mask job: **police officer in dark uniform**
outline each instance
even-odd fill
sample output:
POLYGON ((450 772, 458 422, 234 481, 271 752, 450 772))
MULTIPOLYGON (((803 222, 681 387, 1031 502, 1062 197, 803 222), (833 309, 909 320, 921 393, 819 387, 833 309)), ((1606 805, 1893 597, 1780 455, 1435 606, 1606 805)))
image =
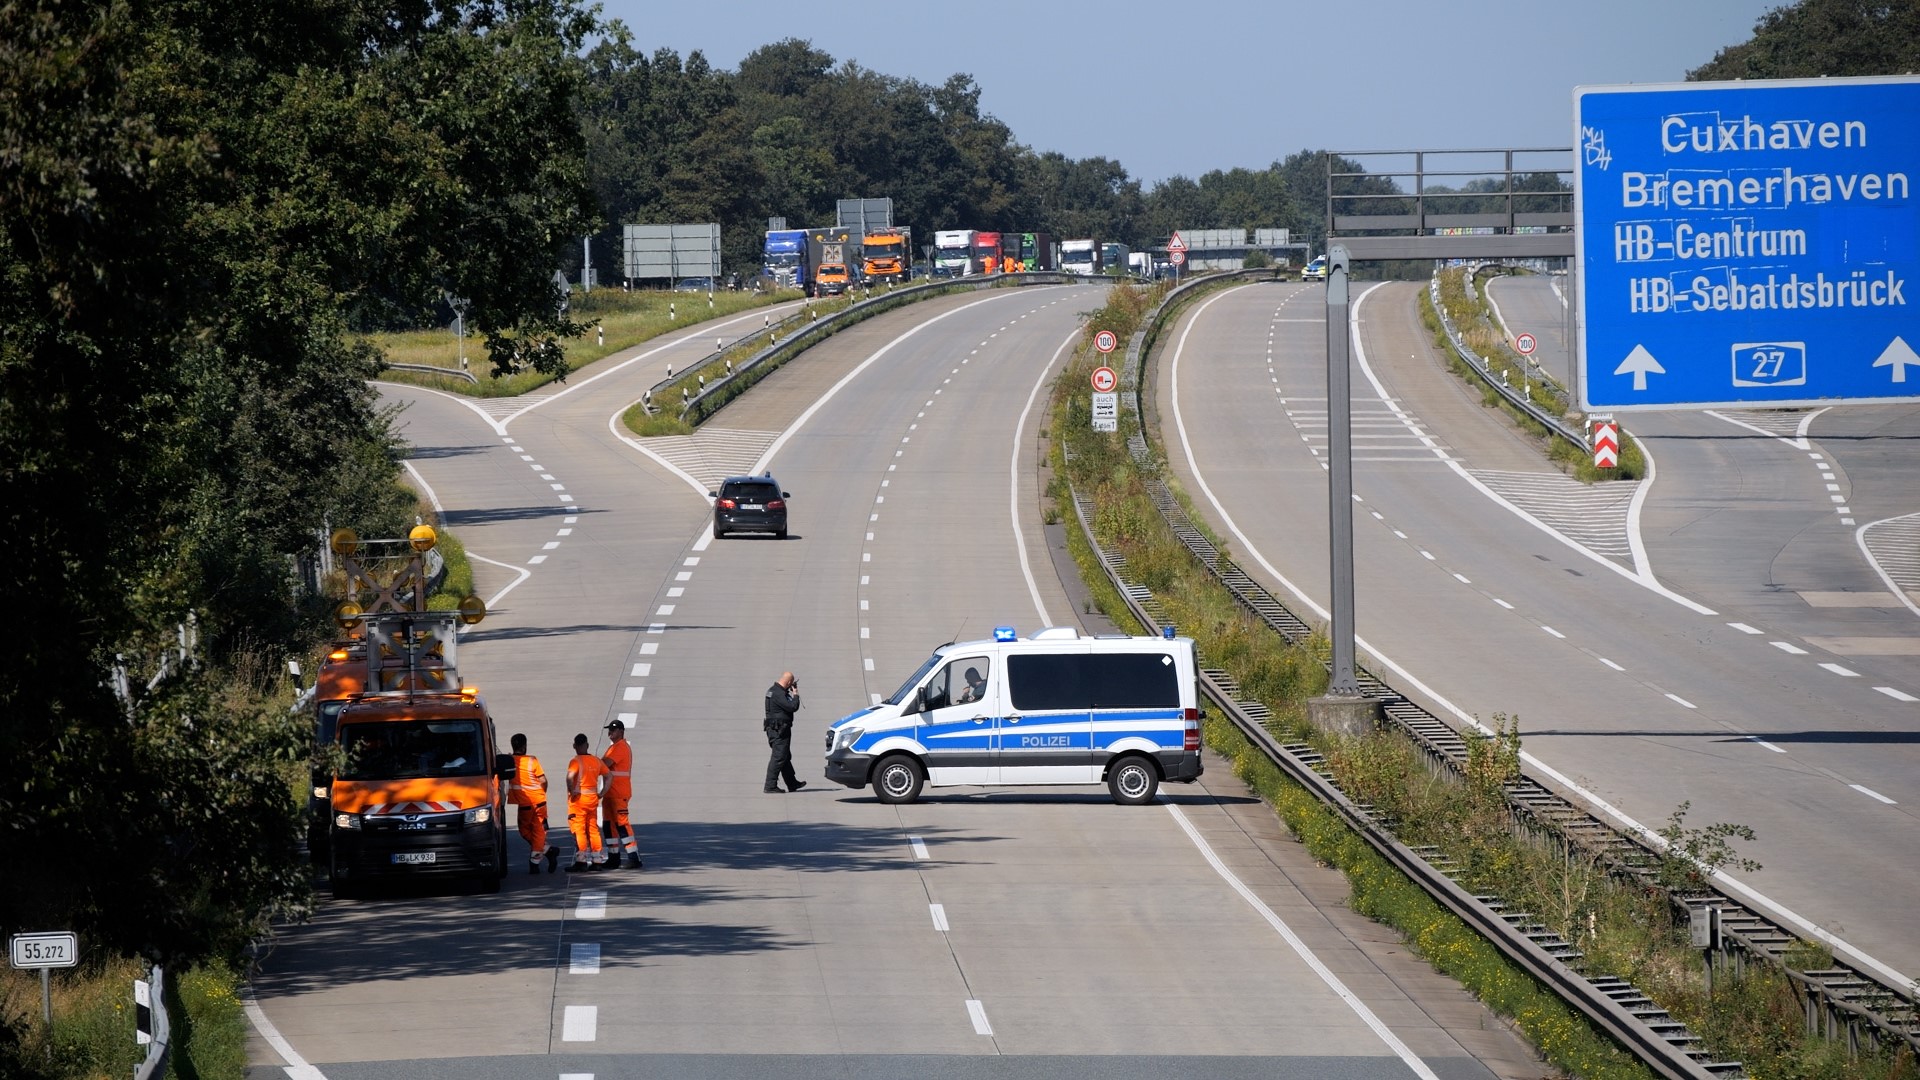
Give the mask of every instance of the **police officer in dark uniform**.
POLYGON ((779 782, 783 777, 789 791, 799 791, 806 783, 797 779, 793 767, 790 743, 795 714, 800 705, 796 677, 789 670, 766 692, 763 725, 771 750, 763 791, 767 793, 780 793, 779 782))

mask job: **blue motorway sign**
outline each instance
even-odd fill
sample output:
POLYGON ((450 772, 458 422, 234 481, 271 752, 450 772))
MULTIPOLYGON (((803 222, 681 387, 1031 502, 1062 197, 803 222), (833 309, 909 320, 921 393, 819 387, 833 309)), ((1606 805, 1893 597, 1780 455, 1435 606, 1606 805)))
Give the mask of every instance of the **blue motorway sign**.
POLYGON ((1575 200, 1580 403, 1587 410, 1920 401, 1920 205, 1912 188, 1920 178, 1920 80, 1911 77, 1740 82, 1575 88, 1574 105, 1578 161, 1575 200))

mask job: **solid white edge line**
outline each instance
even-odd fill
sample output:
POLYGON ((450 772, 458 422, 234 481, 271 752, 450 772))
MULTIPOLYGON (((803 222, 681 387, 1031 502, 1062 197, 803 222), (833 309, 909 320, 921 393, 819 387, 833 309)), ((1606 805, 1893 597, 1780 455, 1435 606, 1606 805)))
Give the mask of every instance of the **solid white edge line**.
POLYGON ((506 563, 479 555, 469 550, 467 554, 469 558, 514 571, 519 575, 515 580, 502 588, 486 600, 487 608, 492 609, 513 589, 532 576, 532 572, 521 566, 506 563))
POLYGON ((1865 540, 1866 533, 1875 527, 1916 515, 1906 514, 1874 521, 1859 527, 1855 533, 1856 543, 1866 560, 1887 587, 1889 591, 1917 616, 1920 616, 1920 607, 1891 577, 1867 547, 1865 540))
POLYGON ((1418 1076, 1426 1080, 1439 1080, 1438 1076, 1404 1043, 1308 947, 1289 926, 1227 867, 1175 803, 1168 802, 1164 804, 1173 818, 1217 874, 1255 910, 1334 993, 1418 1076))
POLYGON ((1897 805, 1896 800, 1890 798, 1860 784, 1849 784, 1850 787, 1859 792, 1888 805, 1897 805))
MULTIPOLYGON (((595 382, 670 348, 684 344, 698 336, 702 338, 709 332, 749 320, 753 313, 763 314, 763 318, 784 305, 777 304, 755 309, 733 318, 718 322, 708 321, 689 328, 687 332, 608 368, 576 383, 570 383, 564 389, 533 402, 502 419, 498 426, 504 435, 506 425, 528 412, 591 385, 595 382)), ((791 301, 797 309, 803 301, 791 301)))
POLYGON ((1016 550, 1020 566, 1041 626, 1051 626, 1051 619, 1044 605, 1031 566, 1021 526, 1019 470, 1021 442, 1029 416, 1042 388, 1047 385, 1054 365, 1080 334, 1077 327, 1054 352, 1042 369, 1016 422, 1012 443, 1012 452, 1009 471, 1009 507, 1016 550))
MULTIPOLYGON (((1175 347, 1171 365, 1172 387, 1169 397, 1186 460, 1202 492, 1247 553, 1305 607, 1324 620, 1330 614, 1274 567, 1237 525, 1207 485, 1192 452, 1179 406, 1177 373, 1186 337, 1184 332, 1175 347)), ((1709 875, 1717 882, 1816 939, 1820 940, 1904 987, 1913 979, 1723 871, 1715 870, 1709 875)), ((1523 750, 1520 759, 1622 826, 1664 851, 1667 845, 1657 833, 1531 753, 1523 750)), ((1356 633, 1355 646, 1422 696, 1467 727, 1486 735, 1498 734, 1427 685, 1414 674, 1377 650, 1356 633)), ((1208 300, 1195 310, 1194 319, 1214 300, 1208 300)), ((1624 568, 1605 563, 1624 574, 1624 568)))
POLYGON ((327 1080, 323 1073, 298 1054, 266 1016, 259 1004, 250 986, 242 986, 243 1010, 257 1032, 286 1063, 285 1070, 290 1080, 327 1080))
MULTIPOLYGON (((1463 479, 1489 499, 1564 545, 1594 562, 1653 592, 1701 614, 1714 616, 1714 611, 1661 585, 1649 574, 1642 574, 1640 562, 1645 552, 1636 555, 1636 568, 1630 570, 1580 544, 1497 493, 1469 472, 1460 462, 1447 456, 1444 462, 1463 479)), ((1350 339, 1355 361, 1382 400, 1390 399, 1367 359, 1359 326, 1361 308, 1367 298, 1381 286, 1377 284, 1358 294, 1353 303, 1350 314, 1350 339)), ((1637 532, 1637 519, 1634 508, 1629 504, 1629 544, 1632 548, 1637 532)), ((1648 454, 1649 478, 1635 492, 1634 498, 1640 499, 1651 485, 1653 477, 1652 458, 1648 454)))
POLYGON ((413 477, 427 497, 430 504, 437 515, 444 515, 445 510, 435 491, 418 470, 410 459, 402 459, 401 463, 407 472, 413 477))

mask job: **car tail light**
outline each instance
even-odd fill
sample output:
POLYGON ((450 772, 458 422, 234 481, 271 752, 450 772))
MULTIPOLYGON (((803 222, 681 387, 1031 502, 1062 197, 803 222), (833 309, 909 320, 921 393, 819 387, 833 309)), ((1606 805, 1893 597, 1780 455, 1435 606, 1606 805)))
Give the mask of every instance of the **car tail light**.
POLYGON ((784 501, 780 499, 771 499, 765 505, 768 510, 779 510, 784 509, 784 501))
POLYGON ((1184 714, 1184 732, 1183 751, 1197 751, 1201 748, 1200 713, 1198 709, 1185 709, 1184 714))
POLYGON ((727 509, 731 510, 736 508, 736 504, 734 500, 729 498, 722 498, 718 500, 718 506, 723 509, 727 509))

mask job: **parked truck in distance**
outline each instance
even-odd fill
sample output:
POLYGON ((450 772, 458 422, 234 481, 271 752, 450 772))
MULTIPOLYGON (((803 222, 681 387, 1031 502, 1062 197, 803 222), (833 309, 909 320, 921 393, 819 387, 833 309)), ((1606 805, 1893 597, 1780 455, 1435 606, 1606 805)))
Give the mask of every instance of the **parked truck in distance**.
POLYGON ((812 269, 812 286, 808 291, 810 296, 842 295, 852 287, 855 261, 858 257, 858 246, 853 242, 851 230, 845 228, 815 229, 808 234, 808 260, 812 269))
POLYGON ((968 273, 972 252, 974 234, 972 230, 944 230, 935 232, 933 264, 932 273, 939 277, 958 277, 968 273))
POLYGON ((862 259, 864 276, 870 284, 906 282, 911 276, 911 231, 899 228, 884 228, 867 233, 864 238, 862 259))
POLYGON ((1060 246, 1060 268, 1065 272, 1078 275, 1089 276, 1100 274, 1103 268, 1101 245, 1094 239, 1075 239, 1063 241, 1060 246))
POLYGON ((1019 256, 1020 269, 1028 272, 1051 271, 1058 269, 1058 245, 1049 233, 1022 233, 1019 256))
POLYGON ((773 287, 807 289, 809 284, 808 265, 808 235, 805 229, 767 231, 765 235, 762 272, 771 282, 773 287))
POLYGON ((973 235, 972 255, 968 272, 975 274, 987 274, 999 272, 1001 268, 1002 248, 1002 234, 998 232, 976 231, 973 235))
POLYGON ((1109 272, 1119 275, 1125 274, 1129 265, 1130 248, 1126 245, 1116 242, 1105 242, 1100 245, 1102 272, 1109 272))

